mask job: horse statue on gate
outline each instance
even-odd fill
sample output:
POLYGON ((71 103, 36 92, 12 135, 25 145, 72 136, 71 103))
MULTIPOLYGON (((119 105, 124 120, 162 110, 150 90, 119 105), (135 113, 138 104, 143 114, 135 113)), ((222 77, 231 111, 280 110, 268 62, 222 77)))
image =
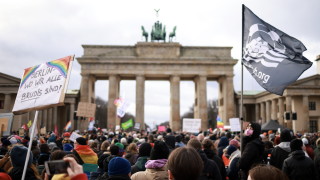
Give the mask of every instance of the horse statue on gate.
POLYGON ((144 36, 146 41, 147 43, 148 41, 148 32, 145 31, 144 26, 141 26, 142 32, 142 36, 144 36))
POLYGON ((177 36, 176 35, 175 31, 176 33, 176 26, 174 26, 173 30, 174 31, 170 33, 169 36, 169 42, 172 42, 173 37, 177 36))
POLYGON ((162 29, 162 22, 161 24, 158 20, 153 26, 152 28, 151 35, 151 41, 153 42, 155 40, 163 40, 165 43, 166 36, 166 32, 165 25, 162 29))

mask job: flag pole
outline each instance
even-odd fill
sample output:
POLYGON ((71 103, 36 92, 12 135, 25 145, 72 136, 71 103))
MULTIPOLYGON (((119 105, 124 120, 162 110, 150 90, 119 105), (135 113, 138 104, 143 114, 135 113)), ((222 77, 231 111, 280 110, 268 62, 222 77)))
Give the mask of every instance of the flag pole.
POLYGON ((27 154, 26 156, 25 163, 22 176, 22 180, 26 179, 25 178, 27 168, 30 156, 31 148, 34 135, 35 128, 37 123, 38 114, 38 110, 36 110, 36 111, 33 124, 32 125, 31 133, 29 142, 27 154))
POLYGON ((242 61, 243 53, 243 43, 244 27, 244 4, 242 4, 242 36, 241 45, 242 43, 241 48, 241 96, 240 113, 240 148, 241 154, 243 151, 243 65, 242 61))

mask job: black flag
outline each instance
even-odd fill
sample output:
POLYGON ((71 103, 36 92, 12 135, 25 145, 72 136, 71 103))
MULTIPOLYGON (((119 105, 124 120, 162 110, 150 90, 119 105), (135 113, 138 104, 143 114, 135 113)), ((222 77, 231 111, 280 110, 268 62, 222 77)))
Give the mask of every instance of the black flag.
POLYGON ((302 54, 306 49, 302 42, 290 36, 267 23, 254 14, 250 9, 243 5, 243 30, 242 28, 243 38, 242 63, 261 86, 268 91, 278 95, 282 95, 285 87, 296 81, 303 72, 312 66, 312 62, 305 58, 302 54))

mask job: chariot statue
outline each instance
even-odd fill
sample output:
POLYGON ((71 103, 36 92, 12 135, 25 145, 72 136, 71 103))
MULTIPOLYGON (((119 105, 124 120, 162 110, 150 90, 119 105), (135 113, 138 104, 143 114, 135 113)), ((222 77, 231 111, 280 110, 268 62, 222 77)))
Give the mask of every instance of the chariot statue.
POLYGON ((163 40, 165 43, 166 37, 166 29, 165 25, 162 29, 162 22, 161 24, 158 20, 157 23, 156 21, 152 28, 151 35, 151 41, 153 42, 155 40, 163 40))
POLYGON ((172 42, 173 37, 177 36, 176 35, 175 31, 176 33, 176 26, 174 26, 173 30, 174 31, 170 33, 169 36, 169 42, 172 42))
POLYGON ((146 41, 147 43, 148 41, 148 32, 145 31, 144 26, 141 26, 142 32, 142 36, 144 36, 146 41))

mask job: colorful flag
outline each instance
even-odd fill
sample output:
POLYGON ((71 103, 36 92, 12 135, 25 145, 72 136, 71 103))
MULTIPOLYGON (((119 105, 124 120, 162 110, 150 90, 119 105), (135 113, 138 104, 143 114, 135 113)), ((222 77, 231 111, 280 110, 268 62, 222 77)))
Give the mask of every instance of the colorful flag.
POLYGON ((250 9, 243 5, 243 27, 242 31, 243 35, 243 50, 242 63, 247 69, 258 83, 265 89, 270 92, 281 96, 286 87, 297 80, 303 72, 312 66, 312 62, 305 58, 302 54, 306 49, 302 42, 290 36, 267 23, 254 14, 250 9))
POLYGON ((130 119, 129 120, 123 123, 121 123, 121 128, 125 130, 131 127, 133 127, 133 121, 134 120, 130 119))
POLYGON ((30 119, 27 124, 27 125, 29 129, 32 125, 32 121, 30 119))
POLYGON ((219 116, 218 114, 217 117, 217 128, 222 128, 223 129, 224 128, 224 124, 222 120, 219 116))
POLYGON ((71 127, 72 126, 71 121, 71 119, 66 125, 64 128, 64 131, 68 131, 71 127))
POLYGON ((58 129, 57 125, 55 125, 54 132, 57 138, 59 136, 58 129))

